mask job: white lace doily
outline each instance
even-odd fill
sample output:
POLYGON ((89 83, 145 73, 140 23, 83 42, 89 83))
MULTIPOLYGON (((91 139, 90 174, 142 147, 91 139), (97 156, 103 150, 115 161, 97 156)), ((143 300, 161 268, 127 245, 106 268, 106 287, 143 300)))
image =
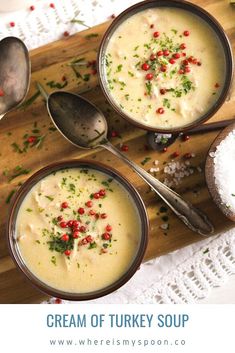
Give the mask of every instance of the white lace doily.
POLYGON ((116 0, 56 0, 52 1, 48 0, 42 0, 34 1, 32 0, 32 4, 35 8, 32 12, 29 7, 20 11, 8 13, 0 13, 1 22, 0 31, 0 39, 10 35, 20 37, 25 43, 30 50, 56 40, 63 37, 65 32, 72 34, 93 26, 111 19, 111 15, 116 15, 132 4, 136 3, 139 1, 131 0, 124 1, 116 0), (84 22, 84 24, 74 23, 70 21, 74 19, 84 22), (54 5, 54 7, 50 7, 50 3, 54 5))
MULTIPOLYGON (((135 275, 126 285, 116 292, 103 298, 93 301, 95 303, 193 303, 208 296, 213 287, 222 285, 231 274, 235 273, 235 229, 214 237, 212 237, 198 243, 172 253, 150 261, 142 265, 135 275)), ((129 6, 139 1, 131 0, 122 1, 118 0, 56 0, 52 1, 42 0, 32 1, 32 5, 36 8, 31 12, 29 7, 18 12, 0 13, 1 24, 0 29, 0 39, 10 35, 17 36, 24 40, 29 49, 35 48, 63 37, 65 32, 72 34, 79 31, 110 19, 112 15, 116 15, 129 6), (84 25, 70 22, 74 19, 83 21, 84 25), (54 8, 49 6, 54 3, 54 8)), ((49 300, 52 304, 54 299, 49 300)))

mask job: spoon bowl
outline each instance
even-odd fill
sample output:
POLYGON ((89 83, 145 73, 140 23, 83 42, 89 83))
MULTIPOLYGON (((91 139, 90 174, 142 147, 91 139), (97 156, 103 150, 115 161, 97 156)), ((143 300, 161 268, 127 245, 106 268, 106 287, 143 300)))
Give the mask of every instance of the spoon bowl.
MULTIPOLYGON (((226 217, 233 221, 235 221, 235 215, 231 210, 230 208, 225 205, 222 201, 218 188, 215 181, 215 167, 213 155, 220 144, 228 135, 231 131, 235 130, 235 123, 228 125, 224 130, 221 131, 212 144, 208 152, 208 153, 205 166, 205 173, 208 189, 214 202, 226 217)), ((235 161, 231 161, 232 164, 235 161)))
POLYGON ((51 93, 47 102, 48 111, 53 122, 66 139, 78 147, 88 149, 93 148, 107 140, 107 131, 108 129, 106 120, 102 112, 99 110, 92 104, 84 98, 75 94, 62 91, 51 93))
POLYGON ((0 89, 1 93, 0 100, 0 119, 8 112, 19 105, 24 99, 28 91, 30 79, 30 63, 29 54, 27 49, 25 45, 20 39, 13 37, 8 37, 3 39, 0 43, 0 89))
POLYGON ((36 84, 47 102, 48 112, 54 124, 63 135, 69 141, 77 147, 89 149, 90 148, 101 147, 109 151, 119 158, 135 171, 162 199, 183 222, 192 230, 200 234, 205 235, 211 234, 214 230, 213 226, 207 218, 205 214, 186 201, 179 195, 151 175, 142 168, 129 159, 107 140, 107 134, 108 128, 106 120, 102 112, 87 100, 78 95, 66 92, 60 91, 48 95, 40 84, 36 84))

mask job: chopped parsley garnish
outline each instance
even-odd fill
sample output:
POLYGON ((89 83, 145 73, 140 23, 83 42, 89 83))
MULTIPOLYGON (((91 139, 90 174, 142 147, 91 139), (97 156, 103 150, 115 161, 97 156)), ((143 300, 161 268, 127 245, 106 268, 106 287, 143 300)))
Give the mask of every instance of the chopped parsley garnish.
POLYGON ((61 89, 67 86, 68 85, 68 81, 66 80, 62 83, 56 82, 52 80, 52 81, 47 82, 46 85, 50 87, 51 88, 61 89))
POLYGON ((49 250, 54 251, 61 253, 63 253, 67 250, 72 250, 74 245, 74 241, 71 237, 68 242, 63 241, 61 238, 54 236, 56 235, 51 234, 51 240, 47 242, 49 246, 49 250))
POLYGON ((116 70, 117 74, 119 72, 121 72, 123 65, 121 63, 120 65, 118 65, 116 70))
POLYGON ((41 148, 46 136, 47 135, 39 135, 40 131, 38 128, 37 130, 35 125, 34 128, 32 130, 33 136, 30 136, 28 133, 24 134, 23 139, 22 148, 18 143, 14 142, 10 145, 12 146, 14 151, 20 154, 25 153, 27 152, 29 148, 37 147, 35 148, 41 148))
POLYGON ((21 175, 26 175, 30 173, 31 171, 31 169, 23 169, 23 167, 21 166, 17 166, 13 171, 14 174, 9 177, 9 181, 11 181, 21 175))
POLYGON ((169 99, 165 98, 163 100, 163 106, 168 108, 169 110, 171 106, 170 103, 169 99))
POLYGON ((108 188, 110 188, 110 183, 114 180, 112 178, 108 178, 110 179, 101 182, 101 184, 107 187, 108 188))
POLYGON ((27 100, 22 103, 19 108, 20 109, 24 110, 34 103, 34 102, 40 95, 41 94, 39 90, 36 93, 27 100))
POLYGON ((148 96, 149 95, 151 95, 152 91, 152 83, 149 81, 148 80, 145 84, 148 96))
POLYGON ((56 258, 57 257, 53 256, 51 258, 51 262, 56 266, 57 265, 56 258))
POLYGON ((55 199, 53 197, 46 195, 45 196, 48 200, 53 201, 55 199))
POLYGON ((76 23, 81 25, 87 28, 90 28, 90 26, 89 26, 82 20, 80 20, 75 18, 70 21, 72 23, 76 23))
POLYGON ((12 146, 14 151, 20 153, 20 154, 26 151, 23 150, 25 149, 21 149, 18 144, 14 142, 14 143, 11 144, 11 146, 12 146))
POLYGON ((57 131, 57 128, 55 127, 49 127, 48 130, 50 131, 54 131, 52 132, 57 131))
POLYGON ((141 162, 141 163, 143 166, 151 160, 151 157, 144 157, 146 158, 142 161, 141 162))
POLYGON ((91 33, 87 35, 84 37, 87 39, 95 38, 99 36, 99 34, 97 33, 91 33))
POLYGON ((188 79, 188 77, 184 75, 183 75, 181 80, 182 82, 183 89, 185 94, 187 94, 191 89, 195 90, 195 86, 194 88, 192 81, 188 79))
POLYGON ((97 243, 96 242, 92 242, 91 244, 90 242, 88 249, 92 249, 97 248, 97 243))
POLYGON ((90 76, 92 76, 88 73, 87 73, 83 75, 83 80, 86 82, 90 80, 90 76))
POLYGON ((5 204, 9 204, 12 198, 16 191, 14 188, 8 195, 5 202, 7 203, 5 204))
POLYGON ((57 225, 58 223, 57 217, 56 219, 55 216, 52 220, 52 224, 57 225))
POLYGON ((121 86, 122 88, 126 86, 126 83, 122 81, 118 81, 118 82, 121 86))
POLYGON ((74 194, 75 194, 76 189, 75 191, 75 185, 71 183, 69 185, 68 191, 69 191, 74 194))

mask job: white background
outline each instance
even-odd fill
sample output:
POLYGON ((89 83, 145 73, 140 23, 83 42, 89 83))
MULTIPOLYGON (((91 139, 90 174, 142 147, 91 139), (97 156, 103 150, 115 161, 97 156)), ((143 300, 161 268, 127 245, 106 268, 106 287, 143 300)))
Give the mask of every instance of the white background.
POLYGON ((0 320, 1 344, 1 352, 8 353, 16 351, 27 353, 49 353, 53 352, 60 353, 73 353, 77 352, 88 353, 110 352, 115 353, 143 353, 147 352, 158 353, 193 353, 206 352, 215 353, 219 352, 234 353, 235 340, 234 333, 235 306, 193 305, 179 305, 175 306, 163 305, 124 305, 115 307, 110 305, 92 305, 88 306, 80 305, 75 306, 57 305, 43 305, 39 306, 25 305, 2 305, 0 308, 1 313, 0 320), (80 314, 87 313, 89 323, 89 315, 102 313, 147 314, 152 314, 155 316, 159 314, 188 314, 190 318, 185 328, 160 328, 155 325, 150 328, 110 328, 107 320, 103 328, 47 328, 46 319, 48 313, 67 314, 80 314), (144 339, 148 338, 167 339, 171 341, 174 339, 186 339, 186 346, 149 346, 133 349, 129 347, 113 346, 100 347, 98 346, 93 347, 66 346, 52 347, 48 345, 49 339, 102 338, 108 339, 112 337, 127 339, 144 339))

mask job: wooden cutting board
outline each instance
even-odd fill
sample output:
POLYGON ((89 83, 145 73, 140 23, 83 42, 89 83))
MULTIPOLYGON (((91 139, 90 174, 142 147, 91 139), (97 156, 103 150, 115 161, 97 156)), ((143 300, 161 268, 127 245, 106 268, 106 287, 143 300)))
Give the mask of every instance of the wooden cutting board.
MULTIPOLYGON (((170 211, 161 214, 163 204, 141 179, 119 160, 108 152, 102 150, 90 151, 79 150, 64 139, 58 132, 53 129, 42 98, 38 97, 34 102, 23 109, 19 109, 7 115, 0 123, 0 200, 1 204, 0 221, 0 303, 37 303, 47 297, 33 287, 16 268, 9 255, 6 239, 6 221, 9 211, 11 202, 6 203, 9 194, 14 190, 34 172, 44 166, 56 161, 83 157, 109 164, 117 169, 127 177, 139 191, 147 207, 151 226, 149 242, 145 260, 165 254, 204 238, 187 229, 170 211), (16 148, 22 149, 26 136, 34 135, 43 136, 39 147, 30 148, 25 152, 19 153, 16 148), (16 166, 22 166, 28 174, 19 176, 10 181, 10 177, 18 173, 16 166), (166 232, 160 226, 165 223, 169 223, 169 228, 166 232), (166 222, 166 217, 162 219, 165 215, 170 218, 166 222)), ((32 78, 28 98, 32 97, 37 91, 34 83, 39 80, 49 92, 55 90, 54 86, 66 85, 63 89, 74 92, 82 93, 100 108, 107 117, 110 131, 115 130, 120 134, 121 138, 112 138, 112 142, 117 145, 124 143, 129 146, 128 156, 147 170, 154 166, 153 161, 158 160, 161 171, 157 174, 160 179, 164 179, 163 168, 171 159, 171 154, 177 150, 181 155, 176 159, 182 162, 184 153, 191 152, 197 156, 189 161, 195 167, 192 175, 183 179, 181 183, 175 188, 181 195, 208 214, 215 226, 216 234, 234 226, 231 222, 224 217, 213 203, 206 187, 204 175, 204 162, 210 145, 217 134, 216 132, 192 136, 188 142, 178 141, 164 153, 146 150, 146 132, 133 127, 116 114, 106 102, 100 89, 97 85, 97 77, 90 67, 79 68, 82 78, 77 76, 69 64, 72 60, 82 58, 86 61, 95 60, 99 44, 103 34, 111 22, 108 22, 37 49, 31 52, 32 70, 32 78), (146 157, 151 158, 145 165, 146 157), (198 171, 198 166, 202 167, 202 172, 198 171)), ((194 2, 200 5, 217 18, 223 26, 235 50, 235 7, 222 0, 199 0, 194 2)), ((228 100, 211 121, 216 121, 235 117, 235 90, 233 89, 228 100)))

